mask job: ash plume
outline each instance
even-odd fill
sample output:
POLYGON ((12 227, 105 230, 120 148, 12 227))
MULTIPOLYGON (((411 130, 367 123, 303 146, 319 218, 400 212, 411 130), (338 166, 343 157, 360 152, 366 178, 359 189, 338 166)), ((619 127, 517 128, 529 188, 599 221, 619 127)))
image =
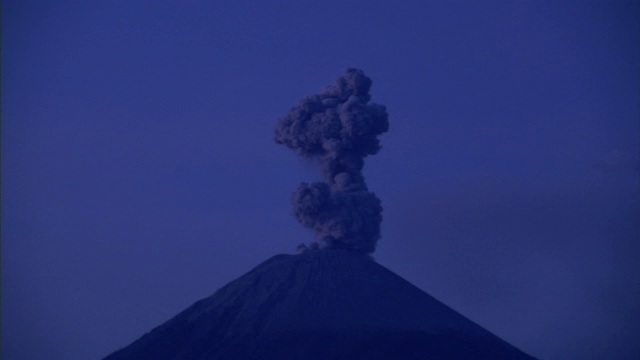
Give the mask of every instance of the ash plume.
POLYGON ((388 130, 388 115, 385 106, 371 103, 369 92, 372 82, 360 69, 348 69, 337 80, 335 84, 324 89, 321 93, 304 98, 285 115, 277 121, 275 132, 276 143, 285 145, 305 158, 318 159, 320 166, 320 172, 325 181, 313 183, 301 183, 292 195, 293 212, 298 221, 304 226, 316 231, 316 242, 310 246, 314 248, 343 248, 363 253, 372 253, 380 236, 380 224, 382 220, 382 205, 376 195, 368 190, 362 172, 365 156, 376 154, 380 148, 378 136, 388 130))

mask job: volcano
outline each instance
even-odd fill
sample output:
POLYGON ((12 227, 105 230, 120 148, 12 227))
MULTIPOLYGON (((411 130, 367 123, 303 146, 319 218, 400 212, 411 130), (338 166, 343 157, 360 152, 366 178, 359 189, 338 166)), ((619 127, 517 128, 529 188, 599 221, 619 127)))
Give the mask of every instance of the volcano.
POLYGON ((153 359, 158 360, 216 360, 373 359, 510 359, 517 360, 534 359, 458 313, 376 262, 369 255, 338 249, 307 250, 298 255, 277 255, 259 265, 249 272, 218 290, 211 296, 197 302, 165 323, 159 326, 128 346, 108 356, 105 360, 153 359))

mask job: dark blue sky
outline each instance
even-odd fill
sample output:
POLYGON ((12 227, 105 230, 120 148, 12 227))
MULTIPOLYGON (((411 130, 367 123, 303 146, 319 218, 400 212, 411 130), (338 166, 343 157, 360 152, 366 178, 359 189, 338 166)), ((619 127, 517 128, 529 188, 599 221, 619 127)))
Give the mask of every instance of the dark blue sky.
POLYGON ((374 257, 383 265, 526 352, 543 359, 630 359, 640 357, 640 249, 639 152, 640 135, 639 6, 637 1, 407 1, 396 3, 389 1, 10 1, 2 3, 2 359, 97 359, 125 345, 276 253, 293 253, 297 245, 314 237, 292 217, 289 196, 299 182, 319 179, 318 170, 273 141, 273 124, 301 98, 319 91, 349 67, 362 68, 373 81, 373 101, 388 106, 391 131, 381 136, 382 151, 366 160, 367 185, 384 202, 382 237, 374 257))

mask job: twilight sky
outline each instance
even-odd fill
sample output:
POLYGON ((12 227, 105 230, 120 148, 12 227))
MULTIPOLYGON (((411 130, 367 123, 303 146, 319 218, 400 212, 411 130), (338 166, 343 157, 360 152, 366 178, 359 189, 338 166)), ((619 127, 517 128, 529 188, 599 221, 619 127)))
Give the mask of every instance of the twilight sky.
POLYGON ((135 1, 61 1, 9 0, 2 7, 2 359, 98 359, 127 344, 276 253, 294 253, 297 245, 314 237, 291 216, 290 195, 299 182, 319 180, 318 170, 272 140, 274 125, 298 100, 329 85, 348 67, 362 68, 373 81, 372 101, 387 106, 391 131, 381 136, 382 151, 366 159, 364 173, 369 187, 383 202, 382 238, 373 257, 380 263, 525 352, 542 359, 637 359, 640 355, 640 193, 640 51, 640 4, 636 1, 135 1))

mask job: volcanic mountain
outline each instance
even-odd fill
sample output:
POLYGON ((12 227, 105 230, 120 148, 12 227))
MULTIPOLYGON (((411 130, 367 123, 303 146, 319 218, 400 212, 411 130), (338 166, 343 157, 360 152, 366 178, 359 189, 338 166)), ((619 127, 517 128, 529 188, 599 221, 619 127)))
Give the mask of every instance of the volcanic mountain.
POLYGON ((368 256, 344 250, 325 249, 307 251, 297 255, 276 255, 220 289, 211 296, 197 302, 170 320, 156 328, 128 346, 108 356, 105 360, 145 359, 164 360, 194 360, 215 359, 219 360, 360 359, 533 359, 377 263, 368 256))

